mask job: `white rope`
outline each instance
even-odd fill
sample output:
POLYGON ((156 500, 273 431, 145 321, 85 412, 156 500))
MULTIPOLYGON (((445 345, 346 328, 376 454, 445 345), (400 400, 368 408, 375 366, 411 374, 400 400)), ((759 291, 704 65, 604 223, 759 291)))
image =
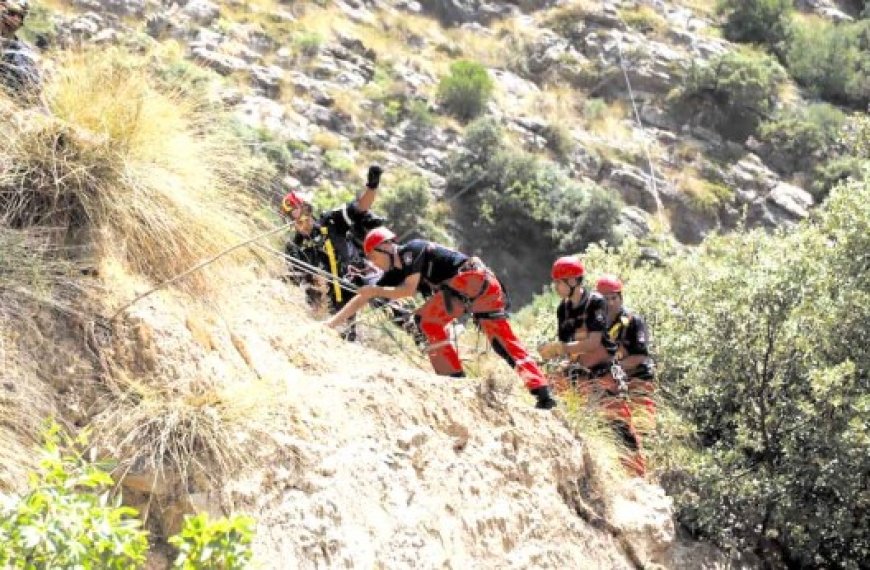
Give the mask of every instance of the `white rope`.
MULTIPOLYGON (((642 144, 648 165, 650 182, 648 184, 656 203, 657 217, 660 223, 664 224, 668 223, 664 214, 664 208, 659 193, 657 185, 656 175, 651 154, 649 147, 647 134, 637 106, 632 86, 628 75, 626 63, 623 54, 621 38, 620 32, 617 32, 616 37, 617 51, 619 63, 627 88, 629 95, 634 117, 641 131, 642 137, 642 144)), ((620 22, 627 27, 627 26, 620 16, 620 22)), ((606 5, 605 1, 602 6, 606 5)))

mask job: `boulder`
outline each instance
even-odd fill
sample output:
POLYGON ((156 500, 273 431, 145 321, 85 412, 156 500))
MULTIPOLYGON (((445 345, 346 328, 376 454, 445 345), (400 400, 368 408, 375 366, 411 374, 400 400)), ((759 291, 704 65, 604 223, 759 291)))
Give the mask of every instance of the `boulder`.
POLYGON ((255 90, 260 94, 271 99, 279 99, 281 92, 281 84, 284 72, 280 67, 274 66, 255 66, 250 68, 251 83, 255 90))
POLYGON ((214 3, 208 0, 190 0, 182 9, 182 13, 190 18, 197 24, 201 26, 210 26, 219 16, 219 7, 214 3))

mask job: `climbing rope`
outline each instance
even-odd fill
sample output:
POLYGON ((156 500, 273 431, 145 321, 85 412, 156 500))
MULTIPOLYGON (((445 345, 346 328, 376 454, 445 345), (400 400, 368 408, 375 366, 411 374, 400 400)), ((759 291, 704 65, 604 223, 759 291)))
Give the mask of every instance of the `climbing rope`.
MULTIPOLYGON (((632 108, 634 118, 640 128, 642 137, 642 144, 648 166, 649 174, 649 179, 648 186, 651 191, 656 202, 656 206, 657 210, 656 214, 660 223, 664 225, 667 223, 663 206, 658 189, 657 184, 656 174, 650 149, 648 136, 639 112, 633 89, 628 74, 627 66, 623 53, 621 35, 617 32, 616 37, 617 55, 622 74, 626 84, 632 108)), ((620 22, 626 27, 628 27, 620 15, 620 22)), ((603 0, 602 7, 606 7, 606 0, 603 0)))

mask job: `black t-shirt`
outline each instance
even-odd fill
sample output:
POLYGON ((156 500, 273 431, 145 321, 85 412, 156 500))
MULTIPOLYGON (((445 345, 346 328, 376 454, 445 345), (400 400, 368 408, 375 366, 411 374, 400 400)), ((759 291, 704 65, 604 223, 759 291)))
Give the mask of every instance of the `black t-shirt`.
POLYGON ((306 262, 331 272, 326 245, 327 237, 331 243, 334 250, 340 276, 344 275, 349 264, 362 263, 363 259, 361 244, 367 232, 376 227, 383 225, 383 219, 367 211, 360 210, 354 201, 337 208, 323 213, 315 223, 310 234, 306 236, 297 232, 287 249, 289 254, 306 262))
POLYGON ((609 336, 607 328, 607 308, 605 299, 596 292, 585 290, 577 306, 572 306, 569 300, 563 300, 557 308, 558 330, 558 337, 561 342, 574 342, 576 330, 584 326, 589 333, 602 332, 602 343, 606 351, 611 355, 616 353, 617 345, 609 336))
POLYGON ((460 269, 469 258, 462 253, 425 240, 415 239, 399 247, 398 253, 400 261, 400 265, 386 272, 378 282, 378 286, 397 286, 404 282, 409 276, 419 273, 421 277, 417 290, 427 297, 433 294, 438 285, 457 275, 460 269))
POLYGON ((624 347, 626 351, 629 355, 642 355, 649 356, 649 337, 646 325, 644 319, 639 315, 625 308, 623 308, 617 318, 610 330, 614 336, 614 340, 624 347))

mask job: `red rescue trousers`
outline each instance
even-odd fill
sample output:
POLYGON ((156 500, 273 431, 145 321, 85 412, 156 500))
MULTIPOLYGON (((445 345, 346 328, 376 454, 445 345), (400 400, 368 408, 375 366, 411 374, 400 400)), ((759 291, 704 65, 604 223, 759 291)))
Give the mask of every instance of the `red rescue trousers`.
POLYGON ((450 340, 447 326, 454 320, 466 313, 471 313, 497 353, 516 371, 529 390, 548 385, 545 377, 535 362, 516 337, 503 311, 506 306, 505 295, 499 282, 489 271, 476 269, 461 272, 452 278, 417 311, 420 329, 429 343, 428 354, 435 373, 442 375, 461 375, 463 370, 458 351, 450 340))

